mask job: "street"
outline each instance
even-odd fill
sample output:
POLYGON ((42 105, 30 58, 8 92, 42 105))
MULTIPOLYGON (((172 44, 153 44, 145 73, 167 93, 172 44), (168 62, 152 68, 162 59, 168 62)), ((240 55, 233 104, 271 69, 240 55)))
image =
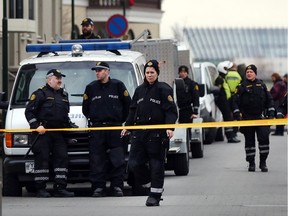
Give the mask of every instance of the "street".
MULTIPOLYGON (((225 142, 214 142, 213 144, 204 146, 204 158, 190 160, 190 171, 188 176, 175 176, 173 172, 166 172, 163 200, 160 204, 160 207, 145 207, 146 196, 128 196, 128 188, 125 190, 126 196, 120 197, 90 198, 89 194, 79 192, 77 197, 73 198, 35 198, 32 194, 24 193, 24 197, 2 197, 2 216, 49 216, 53 215, 60 216, 96 215, 125 216, 133 215, 142 216, 152 215, 163 216, 177 215, 182 216, 252 216, 287 216, 287 133, 283 136, 270 136, 270 154, 267 161, 269 172, 265 173, 261 172, 259 168, 258 154, 256 158, 256 172, 248 172, 245 160, 244 143, 244 138, 242 134, 238 133, 241 143, 234 144, 225 142)), ((83 183, 80 186, 84 192, 88 190, 83 183)), ((76 187, 70 184, 68 188, 76 187)), ((73 189, 77 193, 80 189, 73 189)))

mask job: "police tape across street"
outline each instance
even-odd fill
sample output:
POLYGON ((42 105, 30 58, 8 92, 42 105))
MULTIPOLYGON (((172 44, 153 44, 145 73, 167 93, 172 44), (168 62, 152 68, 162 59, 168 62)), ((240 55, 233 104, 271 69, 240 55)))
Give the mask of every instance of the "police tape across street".
MULTIPOLYGON (((225 127, 229 127, 233 126, 236 127, 255 126, 284 125, 288 125, 288 118, 283 118, 285 119, 272 119, 250 120, 233 121, 217 122, 212 122, 192 123, 170 124, 148 125, 121 126, 98 127, 80 128, 62 128, 44 129, 47 131, 71 131, 102 130, 120 130, 124 129, 131 130, 156 129, 175 128, 202 128, 225 127)), ((36 131, 36 129, 20 128, 16 129, 0 129, 1 134, 2 133, 21 132, 29 132, 36 131)))

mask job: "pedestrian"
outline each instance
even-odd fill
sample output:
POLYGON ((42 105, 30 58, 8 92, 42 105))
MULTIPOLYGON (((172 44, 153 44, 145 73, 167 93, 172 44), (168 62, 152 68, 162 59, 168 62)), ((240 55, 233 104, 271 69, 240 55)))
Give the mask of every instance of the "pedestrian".
MULTIPOLYGON (((123 82, 119 80, 110 78, 109 74, 110 70, 109 64, 105 62, 96 62, 96 66, 90 69, 96 72, 97 79, 86 86, 83 98, 82 111, 88 120, 88 127, 98 127, 121 126, 127 117, 131 98, 123 82)), ((123 196, 123 185, 125 170, 125 162, 124 147, 120 137, 121 130, 109 130, 107 127, 107 130, 91 130, 89 135, 90 157, 90 178, 92 185, 93 197, 102 197, 107 195, 106 190, 106 180, 110 180, 110 195, 119 197, 123 196)))
MULTIPOLYGON (((215 80, 214 85, 220 88, 219 94, 215 98, 215 102, 222 114, 224 121, 232 121, 234 120, 230 105, 228 101, 231 97, 231 94, 230 89, 225 79, 225 77, 228 71, 227 64, 227 62, 220 62, 217 66, 217 68, 219 75, 215 80)), ((237 143, 241 141, 236 138, 236 135, 233 129, 233 127, 225 127, 225 135, 227 139, 228 143, 237 143)))
MULTIPOLYGON (((174 133, 174 129, 170 127, 166 129, 151 129, 133 130, 132 135, 131 146, 129 158, 129 167, 133 173, 135 178, 135 184, 137 184, 150 187, 149 195, 146 201, 146 206, 159 206, 163 190, 165 166, 166 150, 169 146, 169 141, 174 133)), ((158 77, 160 73, 159 64, 157 60, 150 60, 145 64, 144 69, 145 76, 144 83, 137 87, 133 96, 128 117, 125 124, 126 126, 133 125, 145 125, 168 124, 174 124, 177 119, 177 108, 173 98, 173 90, 167 83, 158 81, 158 77)), ((123 130, 121 133, 122 136, 127 134, 127 130, 123 130)))
POLYGON ((85 18, 82 22, 81 24, 82 28, 82 34, 77 38, 80 39, 100 39, 102 38, 98 35, 95 35, 93 31, 94 31, 94 24, 93 20, 89 18, 85 18))
MULTIPOLYGON (((270 93, 274 101, 275 109, 278 110, 280 106, 280 105, 285 98, 285 96, 287 92, 287 87, 285 83, 279 74, 279 73, 274 72, 271 76, 271 77, 273 84, 272 89, 271 87, 270 93)), ((270 135, 276 135, 283 136, 284 134, 284 125, 277 125, 276 128, 275 132, 270 135)))
POLYGON ((187 66, 183 65, 181 66, 180 66, 178 70, 179 78, 182 78, 184 82, 184 87, 183 89, 177 90, 177 103, 179 110, 179 120, 178 118, 179 123, 190 123, 194 120, 193 119, 198 117, 199 101, 199 90, 198 83, 192 80, 188 77, 189 71, 187 66))
POLYGON ((64 131, 46 131, 46 129, 53 128, 65 128, 70 127, 71 123, 69 116, 68 118, 69 106, 68 94, 61 88, 63 74, 58 69, 52 69, 47 72, 46 79, 46 84, 44 87, 40 88, 33 92, 26 107, 25 115, 31 129, 36 129, 36 131, 32 133, 32 140, 36 140, 35 144, 32 149, 35 159, 34 178, 37 190, 36 197, 50 197, 51 195, 46 189, 46 185, 49 179, 49 164, 50 154, 52 154, 53 161, 52 162, 55 176, 54 187, 54 196, 59 197, 73 197, 74 193, 66 190, 67 182, 68 163, 67 144, 64 139, 64 131))
MULTIPOLYGON (((233 98, 233 111, 234 115, 237 120, 256 120, 265 118, 266 112, 268 118, 274 118, 275 111, 272 97, 262 80, 257 79, 257 67, 252 64, 247 66, 245 72, 246 78, 237 88, 235 94, 233 98)), ((240 132, 244 133, 245 141, 246 161, 249 161, 249 166, 248 171, 253 172, 255 171, 255 156, 256 152, 255 143, 255 132, 257 137, 259 150, 260 160, 259 168, 260 168, 262 172, 267 172, 268 170, 266 163, 267 158, 269 153, 269 140, 270 126, 246 126, 240 128, 240 132)))
MULTIPOLYGON (((235 93, 236 88, 242 81, 241 75, 238 73, 237 69, 237 65, 234 63, 230 61, 224 61, 227 63, 227 67, 226 65, 228 71, 225 77, 225 79, 229 87, 231 95, 231 98, 229 99, 228 100, 231 111, 233 109, 232 104, 232 98, 235 93)), ((239 129, 238 127, 233 127, 233 129, 236 137, 239 129)))

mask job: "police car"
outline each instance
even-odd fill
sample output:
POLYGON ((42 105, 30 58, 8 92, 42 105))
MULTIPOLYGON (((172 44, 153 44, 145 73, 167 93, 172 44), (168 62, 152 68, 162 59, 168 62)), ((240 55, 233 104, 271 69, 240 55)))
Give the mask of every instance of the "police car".
MULTIPOLYGON (((95 72, 91 71, 96 61, 104 61, 108 63, 111 69, 110 76, 120 80, 125 84, 131 96, 132 97, 137 86, 143 82, 143 71, 146 61, 145 57, 142 53, 130 50, 131 46, 131 42, 122 42, 117 39, 99 39, 97 40, 84 40, 62 41, 56 44, 29 44, 26 48, 26 52, 35 52, 39 54, 22 61, 16 76, 9 102, 2 102, 0 105, 2 109, 7 109, 5 125, 5 130, 10 130, 5 133, 3 151, 3 195, 8 196, 22 196, 22 187, 26 187, 27 191, 33 191, 34 184, 33 179, 34 165, 33 154, 31 153, 26 157, 24 157, 32 142, 28 132, 29 126, 24 114, 26 105, 32 92, 45 84, 45 78, 47 71, 53 68, 58 69, 67 76, 62 79, 64 89, 68 92, 70 104, 70 120, 81 128, 87 128, 87 120, 82 113, 82 101, 83 93, 87 84, 96 79, 95 72)), ((88 131, 73 130, 66 133, 66 138, 68 145, 69 164, 68 183, 84 182, 88 182, 89 166, 89 160, 88 131)), ((167 157, 167 169, 174 169, 175 173, 179 175, 187 175, 189 171, 189 160, 186 142, 184 147, 179 146, 181 145, 179 136, 186 138, 179 129, 173 141, 171 139, 169 153, 167 157)), ((127 152, 129 151, 128 144, 127 145, 127 152)))

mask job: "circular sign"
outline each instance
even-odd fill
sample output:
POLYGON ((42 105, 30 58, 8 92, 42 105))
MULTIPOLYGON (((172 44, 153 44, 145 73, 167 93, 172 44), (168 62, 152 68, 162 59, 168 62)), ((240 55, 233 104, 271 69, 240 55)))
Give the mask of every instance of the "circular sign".
POLYGON ((111 16, 108 20, 106 24, 106 28, 109 34, 110 35, 114 37, 119 37, 123 36, 126 32, 128 27, 128 23, 126 18, 122 15, 118 14, 114 14, 116 15, 111 16))

